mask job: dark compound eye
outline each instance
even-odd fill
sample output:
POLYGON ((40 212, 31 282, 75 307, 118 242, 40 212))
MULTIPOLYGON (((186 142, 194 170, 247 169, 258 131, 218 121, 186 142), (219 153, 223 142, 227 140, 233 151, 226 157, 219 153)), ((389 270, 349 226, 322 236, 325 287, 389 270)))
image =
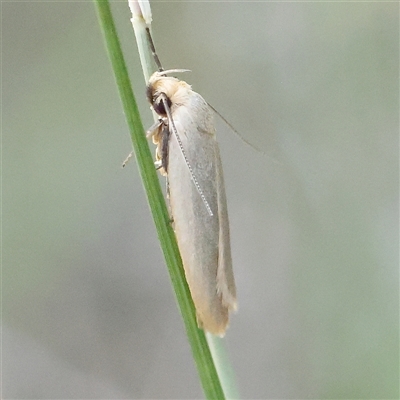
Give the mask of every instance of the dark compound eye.
POLYGON ((170 99, 166 96, 164 95, 160 95, 155 98, 154 98, 152 103, 154 110, 158 115, 162 116, 166 116, 165 104, 165 100, 167 103, 168 108, 171 108, 172 103, 170 99))

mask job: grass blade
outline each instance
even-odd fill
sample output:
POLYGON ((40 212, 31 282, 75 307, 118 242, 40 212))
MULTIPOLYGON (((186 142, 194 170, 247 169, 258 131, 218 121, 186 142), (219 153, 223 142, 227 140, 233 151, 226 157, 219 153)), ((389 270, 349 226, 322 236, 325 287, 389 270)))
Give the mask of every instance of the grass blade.
POLYGON ((186 281, 179 252, 162 191, 158 180, 152 157, 144 131, 122 52, 111 13, 109 2, 105 0, 94 0, 97 10, 106 45, 112 65, 131 136, 135 156, 147 197, 149 205, 156 227, 160 243, 166 262, 175 294, 184 323, 186 331, 206 398, 211 399, 225 399, 224 394, 204 332, 197 328, 194 305, 186 281))

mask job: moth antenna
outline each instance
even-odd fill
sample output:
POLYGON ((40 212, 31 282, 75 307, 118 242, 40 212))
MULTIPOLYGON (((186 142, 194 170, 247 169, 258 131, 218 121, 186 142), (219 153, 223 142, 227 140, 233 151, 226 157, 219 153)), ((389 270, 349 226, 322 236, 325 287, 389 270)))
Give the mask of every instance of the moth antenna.
POLYGON ((151 33, 149 27, 146 27, 146 31, 149 45, 151 51, 155 62, 158 68, 158 73, 159 71, 160 75, 164 76, 171 73, 177 73, 190 72, 190 70, 186 69, 175 69, 165 70, 162 66, 156 51, 153 39, 152 38, 151 33))
POLYGON ((149 27, 146 27, 146 31, 150 49, 152 53, 154 60, 158 68, 159 73, 160 72, 163 72, 164 70, 162 66, 158 56, 156 52, 155 46, 151 35, 149 27))
POLYGON ((188 159, 181 140, 174 123, 170 110, 168 106, 167 99, 165 94, 161 94, 164 105, 165 110, 169 121, 170 126, 172 126, 173 132, 177 140, 178 144, 187 166, 193 182, 210 216, 213 216, 213 213, 209 204, 201 188, 195 175, 188 159))
POLYGON ((207 103, 210 108, 226 123, 229 127, 245 144, 249 146, 254 150, 258 152, 260 152, 264 155, 266 155, 264 151, 261 150, 256 147, 250 142, 244 138, 234 126, 221 114, 214 108, 211 104, 207 103))
POLYGON ((168 70, 164 70, 162 71, 162 75, 170 74, 175 73, 180 73, 189 72, 192 70, 184 69, 172 69, 168 70))

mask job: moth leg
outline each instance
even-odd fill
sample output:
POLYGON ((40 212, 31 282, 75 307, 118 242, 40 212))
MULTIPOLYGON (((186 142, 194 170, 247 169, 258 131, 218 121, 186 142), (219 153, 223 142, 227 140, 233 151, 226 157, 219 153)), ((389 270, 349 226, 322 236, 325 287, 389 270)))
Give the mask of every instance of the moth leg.
MULTIPOLYGON (((163 121, 160 117, 146 132, 146 138, 154 137, 157 134, 160 127, 163 123, 163 121)), ((132 150, 123 162, 122 164, 122 168, 124 168, 132 157, 134 153, 132 150)))
POLYGON ((162 156, 160 154, 160 145, 158 145, 155 151, 155 159, 154 163, 156 170, 160 172, 162 174, 160 175, 166 176, 166 173, 164 168, 162 156))
POLYGON ((173 217, 171 205, 169 201, 170 195, 170 189, 168 179, 168 177, 167 176, 166 183, 166 194, 168 201, 168 209, 170 217, 169 223, 170 222, 172 224, 174 223, 174 219, 173 217))
POLYGON ((164 174, 163 175, 169 174, 168 173, 169 149, 170 132, 169 127, 167 124, 163 124, 161 131, 161 148, 159 149, 161 152, 160 157, 161 155, 161 162, 163 170, 164 174))
POLYGON ((154 163, 156 170, 160 170, 162 168, 162 164, 161 160, 158 160, 154 161, 154 163))
POLYGON ((124 168, 132 157, 134 153, 132 150, 123 162, 122 164, 122 168, 124 168))
POLYGON ((164 122, 162 118, 159 118, 146 132, 146 137, 149 138, 155 136, 158 132, 159 128, 164 122))

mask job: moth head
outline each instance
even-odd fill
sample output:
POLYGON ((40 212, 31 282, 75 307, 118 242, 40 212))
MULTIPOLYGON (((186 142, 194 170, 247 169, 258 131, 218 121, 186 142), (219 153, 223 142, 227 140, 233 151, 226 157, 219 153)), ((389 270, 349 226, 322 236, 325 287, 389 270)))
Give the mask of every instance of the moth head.
POLYGON ((181 81, 174 77, 169 77, 165 74, 177 72, 184 72, 188 70, 170 70, 166 71, 156 72, 150 77, 146 92, 148 100, 157 114, 163 117, 166 117, 165 102, 171 110, 176 105, 182 104, 187 97, 191 88, 185 81, 181 81))

